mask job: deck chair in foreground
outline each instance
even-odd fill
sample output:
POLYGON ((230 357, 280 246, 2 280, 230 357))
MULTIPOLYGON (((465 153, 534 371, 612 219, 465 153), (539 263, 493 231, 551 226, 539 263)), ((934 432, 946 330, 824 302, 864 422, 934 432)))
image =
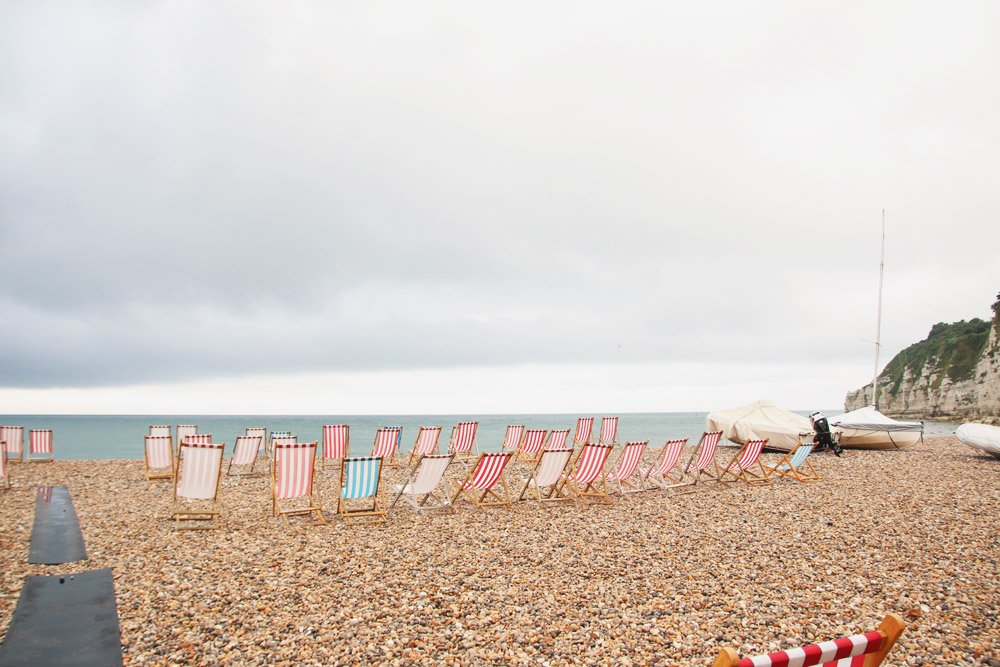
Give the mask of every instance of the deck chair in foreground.
POLYGON ((477 507, 504 505, 510 506, 511 500, 503 473, 513 454, 509 452, 481 453, 466 477, 462 480, 453 482, 456 488, 451 501, 452 505, 463 494, 477 507), (497 491, 502 490, 502 495, 497 491))
POLYGON ((174 477, 174 493, 171 517, 175 522, 175 527, 180 530, 218 528, 220 513, 218 496, 224 447, 224 443, 214 443, 198 444, 187 442, 180 444, 181 455, 177 473, 174 477))
POLYGON ((582 448, 576 460, 573 471, 567 478, 567 486, 574 497, 584 502, 592 503, 596 502, 610 504, 611 500, 608 494, 606 476, 604 470, 604 465, 614 446, 591 443, 582 448))
POLYGON ((384 465, 396 465, 396 457, 401 439, 402 427, 397 426, 393 427, 378 427, 370 455, 372 457, 381 458, 384 465))
POLYGON ((734 483, 741 480, 753 485, 769 484, 770 480, 766 479, 766 472, 759 460, 762 451, 769 439, 748 439, 734 456, 727 466, 719 466, 719 482, 728 483, 734 483), (755 465, 760 472, 758 473, 753 471, 755 465))
POLYGON ((678 470, 677 465, 688 439, 670 439, 665 442, 655 463, 652 468, 640 468, 639 471, 645 482, 651 481, 662 489, 672 488, 683 484, 684 472, 678 470))
POLYGON ((800 482, 820 481, 820 477, 811 464, 807 459, 815 447, 815 442, 800 443, 795 449, 788 453, 774 466, 762 464, 765 473, 765 477, 769 479, 773 476, 790 479, 800 482))
POLYGON ((0 440, 5 442, 3 454, 8 461, 21 461, 23 456, 23 444, 24 426, 0 426, 0 440))
POLYGON ((617 439, 617 434, 618 416, 613 417, 602 417, 602 420, 600 434, 598 442, 601 444, 611 444, 616 445, 620 444, 617 439))
POLYGON ((682 472, 689 477, 691 481, 685 482, 683 486, 693 486, 698 483, 703 475, 715 481, 719 481, 718 465, 715 461, 715 454, 722 434, 721 430, 711 432, 704 432, 699 442, 691 456, 682 468, 682 472))
POLYGON ((354 524, 386 522, 386 506, 381 486, 382 458, 375 456, 366 457, 344 457, 341 462, 340 494, 338 501, 338 514, 345 522, 354 524))
POLYGON ((33 462, 50 462, 54 460, 53 447, 53 433, 51 429, 34 429, 29 431, 29 452, 27 460, 33 462))
POLYGON ((637 471, 644 453, 648 445, 648 440, 635 442, 627 442, 618 461, 618 466, 616 470, 607 474, 606 479, 612 482, 618 482, 619 494, 640 492, 646 490, 645 477, 637 471), (629 488, 627 492, 624 487, 629 488))
POLYGON ((507 451, 516 452, 519 448, 524 435, 525 425, 507 425, 504 441, 501 445, 501 451, 507 451))
POLYGON ((411 466, 415 460, 425 455, 440 454, 438 442, 442 426, 431 427, 421 426, 419 429, 415 444, 413 449, 409 451, 410 456, 407 465, 411 466))
POLYGON ((546 449, 541 455, 530 477, 524 481, 524 486, 517 500, 523 500, 529 488, 540 508, 543 503, 551 502, 572 501, 571 497, 565 493, 566 471, 574 448, 567 446, 555 449, 546 449))
POLYGON ((574 447, 582 446, 590 443, 590 439, 592 435, 594 417, 579 417, 573 437, 573 443, 574 447))
POLYGON ((890 612, 882 621, 878 628, 871 632, 750 658, 740 659, 736 651, 730 648, 723 648, 713 664, 713 667, 808 667, 819 665, 826 667, 875 667, 881 664, 905 628, 905 624, 902 618, 896 614, 890 612))
POLYGON ((169 479, 173 477, 175 471, 174 466, 174 457, 171 436, 156 436, 146 435, 144 441, 145 477, 147 481, 155 479, 169 479))
POLYGON ((227 476, 231 475, 244 476, 258 474, 263 474, 254 470, 262 444, 262 436, 258 435, 245 435, 243 436, 237 436, 233 453, 227 471, 227 476), (238 466, 235 472, 233 470, 233 465, 238 466))
POLYGON ((328 462, 342 459, 349 455, 349 424, 340 424, 338 425, 323 425, 323 431, 322 466, 325 470, 328 462))
POLYGON ((527 463, 537 463, 544 448, 547 431, 544 429, 528 429, 524 431, 524 436, 516 452, 517 457, 527 463))
POLYGON ((420 456, 415 467, 409 470, 406 482, 402 485, 395 485, 396 496, 389 507, 390 511, 401 498, 418 514, 425 511, 451 509, 445 488, 443 497, 438 496, 437 492, 442 481, 446 470, 453 460, 455 455, 428 454, 420 456), (437 504, 427 504, 432 501, 437 504))
POLYGON ((318 494, 314 493, 316 442, 308 443, 292 443, 276 441, 274 445, 273 464, 271 469, 272 487, 272 516, 280 516, 289 524, 288 517, 298 515, 313 515, 320 523, 327 524, 322 515, 322 508, 318 494))
POLYGON ((470 422, 459 422, 452 430, 451 436, 448 448, 449 453, 455 454, 457 459, 470 459, 472 456, 472 450, 475 449, 476 453, 479 453, 478 446, 476 439, 476 433, 478 426, 478 421, 470 422))

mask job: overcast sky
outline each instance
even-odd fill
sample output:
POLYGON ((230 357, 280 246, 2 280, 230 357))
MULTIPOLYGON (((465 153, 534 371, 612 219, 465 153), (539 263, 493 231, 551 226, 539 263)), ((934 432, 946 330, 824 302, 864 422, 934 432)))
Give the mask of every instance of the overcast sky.
POLYGON ((882 210, 887 209, 882 364, 940 322, 987 316, 1000 288, 1000 3, 594 2, 38 2, 0 4, 0 383, 0 413, 383 413, 708 411, 769 397, 788 409, 832 408, 872 378, 882 210))

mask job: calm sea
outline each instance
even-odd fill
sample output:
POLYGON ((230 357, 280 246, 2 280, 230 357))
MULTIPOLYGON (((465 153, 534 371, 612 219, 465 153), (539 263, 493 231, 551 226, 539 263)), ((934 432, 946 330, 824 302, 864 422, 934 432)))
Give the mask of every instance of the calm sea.
MULTIPOLYGON (((226 442, 226 456, 231 454, 236 436, 244 433, 246 427, 265 427, 270 431, 289 431, 303 441, 322 440, 322 426, 326 424, 350 424, 351 454, 360 455, 369 453, 378 426, 403 426, 402 443, 406 450, 411 448, 420 426, 442 426, 441 445, 446 445, 452 427, 460 421, 478 421, 477 442, 481 451, 499 451, 508 424, 523 424, 530 428, 563 429, 574 429, 578 414, 505 414, 501 415, 333 415, 322 416, 246 415, 0 415, 0 425, 25 426, 25 440, 29 429, 53 429, 55 459, 141 459, 143 455, 143 438, 150 425, 196 424, 200 433, 211 433, 215 442, 226 442)), ((695 442, 704 430, 707 413, 635 413, 619 415, 619 441, 649 439, 651 446, 662 444, 666 439, 687 437, 695 442)), ((925 435, 952 435, 955 424, 941 422, 925 422, 925 435)), ((594 435, 599 432, 601 418, 597 415, 594 422, 594 435)), ((841 410, 823 410, 828 415, 841 414, 841 410)), ((797 412, 808 416, 808 410, 797 412)))

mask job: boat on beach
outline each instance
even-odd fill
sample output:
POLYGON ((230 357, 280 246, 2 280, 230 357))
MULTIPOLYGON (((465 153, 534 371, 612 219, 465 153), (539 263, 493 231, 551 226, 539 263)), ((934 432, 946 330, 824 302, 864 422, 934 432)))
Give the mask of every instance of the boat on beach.
POLYGON ((782 409, 771 400, 759 400, 747 405, 732 409, 710 412, 706 418, 706 431, 722 431, 724 437, 739 445, 750 439, 768 439, 767 448, 783 451, 792 451, 802 442, 812 442, 815 432, 808 418, 782 409))
POLYGON ((966 423, 959 426, 954 434, 965 444, 981 450, 996 458, 1000 458, 1000 427, 977 423, 966 423))
POLYGON ((898 421, 883 414, 872 405, 830 418, 829 423, 841 431, 840 440, 841 447, 854 449, 881 450, 908 449, 921 441, 923 436, 923 421, 898 421))

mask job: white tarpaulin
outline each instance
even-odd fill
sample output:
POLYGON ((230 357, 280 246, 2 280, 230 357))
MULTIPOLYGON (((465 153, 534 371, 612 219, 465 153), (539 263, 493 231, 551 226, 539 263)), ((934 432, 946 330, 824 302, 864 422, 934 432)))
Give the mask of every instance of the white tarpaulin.
POLYGON ((831 426, 877 431, 923 431, 923 422, 901 421, 895 420, 881 413, 873 406, 868 406, 828 419, 831 426))
POLYGON ((782 409, 769 400, 761 400, 742 407, 709 413, 706 419, 706 431, 722 431, 725 438, 741 444, 750 439, 768 438, 767 447, 787 451, 793 450, 801 441, 812 442, 814 431, 808 418, 782 409))

